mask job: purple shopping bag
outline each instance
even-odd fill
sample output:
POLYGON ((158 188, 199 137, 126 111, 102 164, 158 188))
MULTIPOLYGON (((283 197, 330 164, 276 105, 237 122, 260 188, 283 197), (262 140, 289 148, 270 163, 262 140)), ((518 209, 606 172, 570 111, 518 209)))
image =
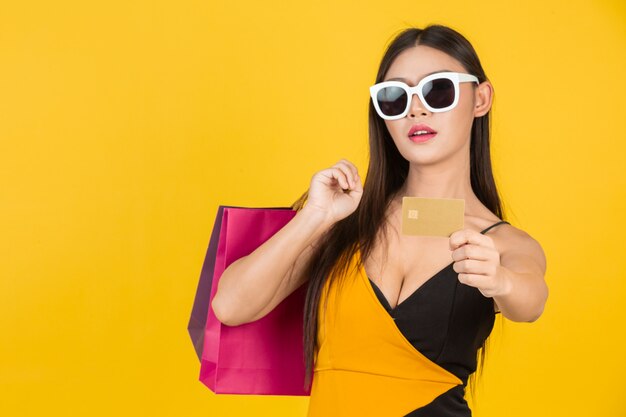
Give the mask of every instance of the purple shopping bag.
POLYGON ((214 296, 221 274, 234 261, 252 252, 290 221, 297 212, 291 208, 252 208, 228 206, 219 206, 211 238, 204 262, 188 329, 197 354, 201 360, 200 381, 216 393, 270 395, 310 395, 310 389, 304 390, 303 320, 304 302, 307 286, 303 284, 264 317, 256 321, 238 326, 227 326, 218 321, 209 305, 214 296))

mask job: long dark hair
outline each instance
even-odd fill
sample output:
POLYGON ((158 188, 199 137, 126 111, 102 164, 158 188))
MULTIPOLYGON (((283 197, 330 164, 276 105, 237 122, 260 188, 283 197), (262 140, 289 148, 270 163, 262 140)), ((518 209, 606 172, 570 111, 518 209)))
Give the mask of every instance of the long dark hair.
MULTIPOLYGON (((317 337, 317 314, 321 291, 327 279, 331 280, 331 284, 347 270, 350 259, 360 250, 363 259, 367 259, 372 249, 377 233, 381 229, 386 232, 386 213, 394 195, 406 180, 410 164, 399 152, 382 119, 378 116, 371 100, 369 100, 369 163, 360 203, 353 213, 334 224, 320 237, 305 272, 309 278, 304 310, 304 335, 305 387, 311 387, 317 337)), ((429 25, 423 29, 415 28, 403 29, 390 43, 381 61, 375 83, 381 82, 393 61, 404 50, 419 45, 425 45, 439 50, 458 60, 469 74, 476 75, 481 83, 487 79, 476 52, 468 40, 455 30, 442 25, 429 25)), ((488 112, 483 116, 474 118, 471 133, 470 158, 471 165, 470 172, 472 189, 479 200, 499 218, 504 219, 501 203, 492 172, 490 153, 490 121, 488 112)), ((291 207, 300 211, 308 197, 308 189, 291 207)), ((478 353, 481 372, 485 356, 485 342, 478 353)))

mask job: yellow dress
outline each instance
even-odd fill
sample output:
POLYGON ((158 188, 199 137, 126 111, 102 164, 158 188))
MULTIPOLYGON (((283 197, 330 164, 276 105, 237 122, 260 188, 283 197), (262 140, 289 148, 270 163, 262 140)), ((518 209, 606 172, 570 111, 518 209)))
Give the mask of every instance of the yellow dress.
POLYGON ((357 267, 357 257, 361 257, 358 250, 350 263, 349 276, 343 278, 341 285, 332 285, 327 295, 330 280, 327 280, 322 292, 318 312, 317 352, 307 417, 376 416, 403 416, 419 407, 429 404, 437 397, 454 387, 463 383, 458 377, 429 359, 417 350, 403 335, 392 318, 378 300, 369 282, 363 267, 357 267), (327 300, 329 306, 325 314, 323 307, 327 300))

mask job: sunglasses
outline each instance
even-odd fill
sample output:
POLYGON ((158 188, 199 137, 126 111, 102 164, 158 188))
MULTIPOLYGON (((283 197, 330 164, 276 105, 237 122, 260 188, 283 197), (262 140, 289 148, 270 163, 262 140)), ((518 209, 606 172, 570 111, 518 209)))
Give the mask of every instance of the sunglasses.
POLYGON ((400 81, 386 81, 370 86, 370 94, 375 108, 379 116, 386 120, 396 120, 404 117, 408 114, 413 94, 417 94, 424 106, 431 112, 442 112, 451 110, 458 104, 459 96, 459 82, 475 82, 479 84, 479 79, 475 75, 455 72, 440 72, 425 77, 414 88, 400 81))

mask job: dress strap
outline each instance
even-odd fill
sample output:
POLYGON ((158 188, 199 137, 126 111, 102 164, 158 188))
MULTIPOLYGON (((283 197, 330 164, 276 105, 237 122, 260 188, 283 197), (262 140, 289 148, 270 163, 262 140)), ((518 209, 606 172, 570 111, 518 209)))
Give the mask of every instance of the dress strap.
POLYGON ((500 224, 505 223, 510 224, 509 222, 502 220, 504 221, 500 221, 492 225, 480 232, 482 234, 483 234, 492 228, 500 224))

